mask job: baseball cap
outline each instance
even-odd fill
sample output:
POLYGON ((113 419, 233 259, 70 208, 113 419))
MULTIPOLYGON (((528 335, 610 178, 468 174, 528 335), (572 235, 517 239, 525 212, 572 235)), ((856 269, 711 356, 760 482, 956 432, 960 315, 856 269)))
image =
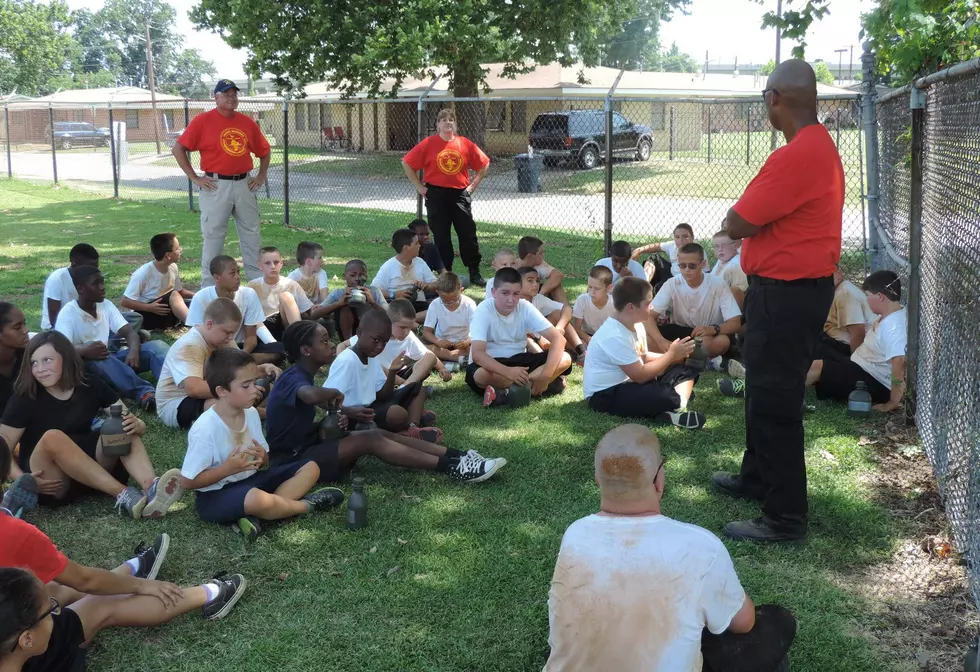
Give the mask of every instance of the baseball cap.
POLYGON ((231 89, 240 90, 235 83, 230 80, 226 79, 222 79, 217 82, 212 95, 224 92, 231 89))

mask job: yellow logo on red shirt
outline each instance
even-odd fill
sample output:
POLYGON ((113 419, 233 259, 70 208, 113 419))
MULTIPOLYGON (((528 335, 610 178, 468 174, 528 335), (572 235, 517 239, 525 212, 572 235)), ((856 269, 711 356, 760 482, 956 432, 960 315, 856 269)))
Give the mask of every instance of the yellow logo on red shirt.
POLYGON ((454 149, 446 148, 439 152, 436 158, 437 165, 441 172, 447 175, 454 175, 458 173, 463 169, 465 164, 461 153, 454 149))
POLYGON ((247 145, 247 136, 243 131, 237 128, 225 128, 220 135, 220 144, 223 150, 229 155, 235 157, 239 157, 245 155, 248 150, 247 145))

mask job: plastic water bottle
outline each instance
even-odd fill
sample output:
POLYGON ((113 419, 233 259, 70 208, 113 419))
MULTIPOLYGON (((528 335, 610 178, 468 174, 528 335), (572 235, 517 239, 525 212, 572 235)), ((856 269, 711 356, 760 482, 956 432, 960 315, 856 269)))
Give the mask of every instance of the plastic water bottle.
POLYGON ((850 394, 848 398, 848 415, 855 417, 867 417, 871 414, 872 406, 872 399, 870 394, 864 381, 857 381, 855 388, 850 394))
POLYGON ((132 437, 126 433, 123 427, 122 406, 117 404, 110 407, 110 417, 102 424, 101 431, 103 454, 108 457, 119 457, 129 455, 131 451, 132 437))
POLYGON ((367 523, 367 498, 364 489, 364 478, 360 477, 356 477, 352 480, 353 490, 348 500, 347 507, 347 521, 348 529, 353 531, 361 529, 365 527, 367 523))
POLYGON ((686 365, 697 371, 704 371, 707 366, 708 357, 707 352, 703 349, 702 337, 699 336, 694 338, 695 346, 694 350, 688 358, 686 365))

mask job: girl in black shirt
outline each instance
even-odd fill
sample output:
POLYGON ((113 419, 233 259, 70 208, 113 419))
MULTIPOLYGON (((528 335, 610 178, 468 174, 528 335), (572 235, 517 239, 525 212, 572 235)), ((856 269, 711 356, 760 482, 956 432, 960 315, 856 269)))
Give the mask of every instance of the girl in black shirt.
POLYGON ((22 358, 29 339, 25 316, 21 310, 11 303, 0 302, 0 415, 13 393, 14 382, 20 369, 22 358))

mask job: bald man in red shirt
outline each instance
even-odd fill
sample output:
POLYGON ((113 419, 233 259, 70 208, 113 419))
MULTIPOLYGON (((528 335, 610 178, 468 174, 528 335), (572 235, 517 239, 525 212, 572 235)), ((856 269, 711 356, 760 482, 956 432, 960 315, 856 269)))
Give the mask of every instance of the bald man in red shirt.
POLYGON ((762 501, 762 516, 753 520, 730 522, 723 531, 730 538, 757 541, 798 541, 806 537, 808 512, 802 413, 806 376, 834 296, 833 274, 841 252, 842 214, 845 190, 843 166, 834 141, 818 120, 816 80, 813 70, 804 60, 790 60, 779 65, 769 78, 763 94, 772 127, 783 132, 787 145, 775 151, 726 216, 726 231, 732 239, 743 239, 741 265, 750 282, 744 305, 746 328, 743 352, 746 371, 745 401, 746 447, 739 475, 719 472, 712 477, 714 488, 728 495, 762 501))

